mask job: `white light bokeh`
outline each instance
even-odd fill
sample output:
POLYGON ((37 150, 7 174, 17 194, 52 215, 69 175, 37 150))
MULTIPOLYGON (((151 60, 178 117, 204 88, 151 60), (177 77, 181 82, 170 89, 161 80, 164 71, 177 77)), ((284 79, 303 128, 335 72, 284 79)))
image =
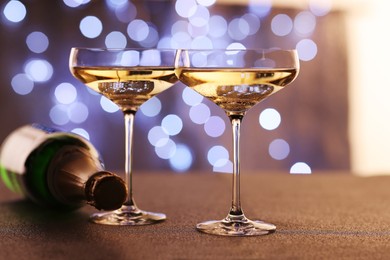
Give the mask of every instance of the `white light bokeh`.
POLYGON ((195 8, 195 10, 192 14, 188 19, 191 24, 198 27, 205 26, 209 21, 210 15, 209 10, 205 7, 201 5, 197 5, 195 8))
POLYGON ((155 49, 152 49, 148 50, 143 50, 142 53, 140 63, 141 66, 157 66, 161 65, 161 54, 159 50, 155 49))
POLYGON ((201 103, 197 105, 191 107, 189 113, 190 118, 194 124, 202 124, 206 123, 209 119, 211 113, 209 107, 203 103, 201 103))
POLYGON ((332 0, 310 0, 309 3, 309 8, 312 13, 317 16, 324 16, 330 12, 332 8, 332 0))
POLYGON ((86 4, 90 2, 90 0, 63 0, 64 4, 68 6, 68 7, 75 8, 80 6, 81 5, 86 4))
POLYGON ((230 44, 226 47, 226 49, 231 50, 245 50, 246 48, 242 43, 236 42, 234 42, 230 44))
POLYGON ((259 17, 261 18, 267 16, 270 12, 272 8, 272 0, 249 0, 249 11, 255 14, 259 17))
POLYGON ((246 38, 249 34, 250 28, 248 23, 245 19, 241 18, 235 18, 229 23, 228 28, 228 33, 231 38, 235 40, 242 40, 246 38))
POLYGON ((131 2, 126 0, 125 3, 125 4, 118 6, 115 7, 115 14, 118 20, 124 23, 128 23, 135 19, 137 12, 136 6, 131 2))
POLYGON ((159 40, 159 36, 158 32, 155 28, 150 26, 149 28, 149 32, 146 38, 138 43, 145 48, 149 48, 153 47, 157 45, 159 40))
POLYGON ((272 141, 269 146, 269 153, 272 158, 276 160, 282 160, 286 158, 289 154, 290 153, 290 149, 289 145, 285 140, 281 139, 276 139, 272 141))
POLYGON ((113 102, 104 96, 101 96, 100 99, 100 104, 103 110, 108 113, 114 113, 118 111, 119 109, 119 107, 113 102))
POLYGON ((300 60, 305 61, 309 61, 313 59, 314 59, 317 54, 317 46, 315 42, 313 40, 309 39, 302 39, 297 43, 296 47, 298 54, 300 60))
POLYGON ((204 129, 207 135, 211 137, 217 137, 221 136, 224 132, 226 127, 225 122, 221 117, 217 116, 211 116, 208 121, 204 124, 204 129))
POLYGON ((224 147, 219 145, 216 145, 209 149, 207 156, 208 161, 212 166, 217 167, 221 167, 225 165, 229 160, 229 154, 228 150, 224 147))
POLYGON ((164 146, 170 139, 168 133, 160 126, 155 126, 149 130, 148 135, 148 140, 150 144, 156 147, 160 146, 164 146))
POLYGON ((165 131, 168 135, 172 136, 176 135, 180 133, 183 127, 183 123, 180 117, 174 114, 170 114, 170 115, 165 116, 162 121, 161 126, 165 131))
POLYGON ((103 25, 99 18, 98 18, 94 16, 85 16, 81 21, 79 27, 80 30, 83 35, 88 38, 94 38, 98 37, 101 33, 103 29, 103 25))
POLYGON ((187 145, 183 144, 177 144, 176 147, 175 153, 169 158, 169 162, 172 169, 177 172, 184 172, 188 170, 192 166, 193 160, 193 156, 190 149, 187 145))
POLYGON ((187 30, 190 36, 194 38, 196 37, 203 36, 207 36, 209 33, 209 23, 207 23, 203 26, 195 26, 191 24, 188 24, 188 26, 187 30))
POLYGON ((35 82, 44 82, 49 80, 52 76, 53 72, 53 68, 51 64, 48 61, 40 59, 32 59, 27 62, 24 68, 25 73, 35 82))
POLYGON ((312 172, 312 171, 309 165, 303 162, 296 162, 290 169, 290 174, 311 174, 312 172))
POLYGON ((247 13, 243 15, 242 18, 244 20, 248 23, 249 27, 249 31, 248 33, 249 35, 253 35, 257 33, 260 28, 260 21, 259 17, 251 13, 247 13))
POLYGON ((232 161, 228 160, 222 160, 221 163, 222 161, 221 166, 218 162, 216 167, 214 164, 213 168, 213 172, 226 173, 233 173, 233 165, 232 161), (223 163, 224 162, 226 163, 223 163))
POLYGON ((105 46, 108 48, 116 48, 120 49, 121 48, 125 48, 127 44, 127 40, 125 35, 121 32, 117 31, 112 31, 106 36, 105 41, 105 46))
POLYGON ((152 98, 142 105, 141 104, 140 110, 145 116, 150 117, 154 117, 158 115, 161 111, 162 107, 161 100, 156 97, 152 97, 152 98))
POLYGON ((66 82, 62 83, 61 83, 55 88, 54 95, 59 103, 64 104, 70 104, 74 102, 76 100, 77 96, 77 91, 75 87, 71 84, 66 82))
POLYGON ((77 124, 82 123, 87 120, 89 114, 89 110, 87 106, 83 103, 79 102, 74 102, 76 103, 72 103, 68 108, 68 116, 70 121, 77 124))
POLYGON ((195 13, 197 5, 196 1, 194 0, 177 0, 175 4, 175 9, 177 14, 182 17, 187 18, 191 16, 195 13))
POLYGON ((120 64, 123 66, 136 66, 140 64, 140 55, 139 51, 132 50, 129 50, 122 52, 120 58, 120 64))
POLYGON ((293 22, 291 18, 288 15, 284 14, 278 14, 272 18, 271 25, 271 29, 274 34, 278 36, 285 36, 289 34, 292 31, 293 27, 293 22))
POLYGON ((16 23, 21 22, 26 16, 27 12, 26 8, 22 2, 14 0, 10 0, 5 6, 3 10, 3 15, 4 13, 5 18, 11 22, 16 23))
POLYGON ((211 39, 206 36, 201 36, 194 38, 191 43, 191 48, 196 49, 211 49, 213 48, 213 44, 211 39))
POLYGON ((34 31, 28 35, 26 39, 26 43, 28 47, 32 52, 37 53, 42 53, 46 51, 49 45, 49 41, 47 36, 43 33, 38 31, 34 31))
POLYGON ((173 140, 169 139, 168 140, 164 145, 160 146, 155 146, 155 152, 159 158, 164 159, 169 159, 173 157, 175 155, 176 151, 176 144, 173 140))
POLYGON ((32 92, 32 91, 34 87, 34 83, 29 76, 23 73, 21 73, 14 76, 11 81, 11 85, 13 89, 15 92, 16 93, 20 95, 26 95, 32 92))
POLYGON ((70 120, 68 114, 68 110, 66 106, 67 105, 60 104, 58 104, 54 106, 50 109, 49 116, 52 122, 57 125, 63 125, 67 124, 70 120))
POLYGON ((267 108, 262 111, 259 116, 259 122, 261 126, 262 127, 267 130, 273 130, 277 128, 280 124, 281 122, 281 118, 280 113, 276 110, 272 108, 267 108))
POLYGON ((136 20, 131 21, 128 26, 127 29, 127 33, 130 38, 135 41, 142 41, 146 39, 149 33, 149 28, 148 24, 144 21, 139 19, 134 19, 136 20))
POLYGON ((119 8, 125 6, 128 2, 128 0, 106 0, 107 5, 110 7, 114 9, 119 8))
POLYGON ((228 24, 226 20, 223 16, 215 15, 214 15, 210 17, 209 22, 209 35, 216 38, 224 36, 226 34, 228 26, 228 24))
POLYGON ((90 135, 85 129, 81 128, 73 128, 75 129, 71 130, 71 132, 81 136, 86 139, 89 140, 90 140, 90 135))
POLYGON ((182 98, 185 103, 190 106, 195 106, 201 103, 204 97, 197 92, 188 87, 185 87, 182 93, 182 98))
POLYGON ((305 11, 301 11, 303 12, 298 13, 296 17, 294 19, 294 30, 299 34, 305 36, 312 34, 314 32, 316 25, 316 18, 311 12, 305 11))

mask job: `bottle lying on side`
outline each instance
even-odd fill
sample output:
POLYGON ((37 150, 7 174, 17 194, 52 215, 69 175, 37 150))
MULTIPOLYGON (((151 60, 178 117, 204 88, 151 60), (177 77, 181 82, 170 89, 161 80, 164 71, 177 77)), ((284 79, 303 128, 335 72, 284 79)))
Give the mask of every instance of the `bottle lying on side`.
POLYGON ((104 166, 97 150, 90 142, 75 134, 62 132, 39 125, 35 124, 20 127, 7 136, 0 148, 0 175, 5 185, 11 190, 21 194, 39 204, 57 209, 75 209, 87 204, 91 205, 100 210, 110 211, 120 208, 126 199, 127 191, 125 183, 119 176, 104 170, 104 166))

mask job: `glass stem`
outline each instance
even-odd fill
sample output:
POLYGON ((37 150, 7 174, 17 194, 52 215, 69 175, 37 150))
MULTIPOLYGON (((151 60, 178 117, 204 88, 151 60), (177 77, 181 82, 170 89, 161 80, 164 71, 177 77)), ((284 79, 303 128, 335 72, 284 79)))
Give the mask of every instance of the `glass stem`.
POLYGON ((127 186, 128 192, 127 198, 124 204, 124 205, 128 206, 132 206, 136 207, 136 205, 133 198, 132 179, 132 164, 133 144, 133 140, 134 124, 135 112, 133 111, 126 112, 128 111, 124 112, 125 128, 125 181, 127 186))
POLYGON ((232 205, 229 214, 229 218, 244 218, 243 212, 241 208, 240 193, 240 133, 241 123, 244 115, 229 115, 232 124, 233 136, 233 170, 232 193, 232 205))

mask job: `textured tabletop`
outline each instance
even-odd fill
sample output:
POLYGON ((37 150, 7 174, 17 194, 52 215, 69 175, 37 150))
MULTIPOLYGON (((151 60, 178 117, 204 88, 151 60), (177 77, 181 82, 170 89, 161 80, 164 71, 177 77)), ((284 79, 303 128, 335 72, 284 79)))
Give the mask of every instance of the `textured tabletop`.
POLYGON ((389 259, 390 252, 390 177, 377 177, 363 178, 344 173, 325 173, 306 175, 290 175, 286 173, 243 173, 241 197, 243 208, 248 218, 259 219, 275 224, 278 228, 274 234, 256 237, 222 237, 198 233, 194 227, 197 222, 225 217, 230 207, 231 174, 193 173, 182 174, 164 173, 136 173, 134 177, 135 199, 141 209, 166 213, 168 217, 166 221, 156 225, 132 227, 126 226, 108 226, 93 224, 87 221, 89 215, 95 209, 87 206, 77 211, 68 213, 58 212, 43 209, 20 199, 0 185, 0 259, 255 259, 389 259))

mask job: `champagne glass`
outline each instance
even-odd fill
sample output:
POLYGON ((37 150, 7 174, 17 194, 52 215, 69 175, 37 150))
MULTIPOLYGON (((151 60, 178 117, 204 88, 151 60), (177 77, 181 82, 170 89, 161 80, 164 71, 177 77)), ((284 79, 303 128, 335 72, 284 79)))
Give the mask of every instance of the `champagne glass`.
POLYGON ((81 81, 88 87, 108 98, 116 104, 122 111, 124 115, 125 127, 125 179, 128 191, 128 197, 124 204, 120 209, 110 212, 97 213, 91 216, 90 220, 95 223, 113 225, 143 225, 156 223, 166 219, 166 214, 143 211, 138 208, 133 197, 132 164, 134 117, 139 107, 145 102, 157 94, 171 87, 177 80, 174 70, 174 62, 176 50, 144 49, 108 49, 86 48, 72 48, 70 55, 70 69, 74 77, 81 81))
POLYGON ((276 226, 259 220, 250 220, 245 216, 241 206, 240 195, 240 159, 239 155, 240 143, 240 126, 246 112, 255 105, 272 94, 282 89, 296 78, 299 70, 299 61, 295 50, 265 49, 261 50, 178 50, 175 63, 177 78, 186 85, 209 99, 223 109, 231 121, 233 133, 233 160, 232 203, 229 213, 224 219, 208 221, 197 224, 197 229, 202 232, 216 235, 231 236, 249 236, 269 234, 276 230, 276 226))

